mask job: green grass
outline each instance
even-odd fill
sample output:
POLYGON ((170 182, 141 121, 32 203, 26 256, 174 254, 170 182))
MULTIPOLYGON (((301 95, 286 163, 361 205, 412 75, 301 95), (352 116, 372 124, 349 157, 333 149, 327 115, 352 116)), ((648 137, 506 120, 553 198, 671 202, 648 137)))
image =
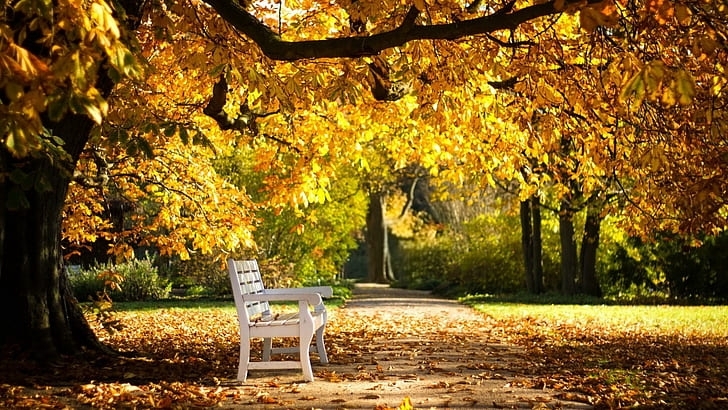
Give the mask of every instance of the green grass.
POLYGON ((541 320, 556 324, 597 327, 639 332, 648 332, 655 335, 672 335, 718 337, 728 337, 728 306, 672 306, 662 305, 650 306, 638 305, 634 306, 620 305, 572 304, 541 304, 497 302, 485 303, 465 298, 464 302, 497 319, 511 320, 521 318, 529 318, 541 320))
POLYGON ((113 305, 115 311, 150 311, 162 309, 196 309, 200 310, 219 309, 226 309, 235 310, 234 303, 232 297, 228 299, 224 298, 181 298, 163 299, 154 301, 136 302, 115 302, 113 305))
MULTIPOLYGON (((192 297, 188 298, 177 298, 163 299, 154 301, 136 302, 116 302, 112 305, 114 310, 120 312, 148 312, 163 309, 196 310, 226 310, 235 311, 235 306, 232 297, 228 298, 215 298, 201 297, 197 298, 192 297)), ((325 305, 331 307, 339 306, 344 303, 343 299, 334 297, 325 300, 325 305)), ((291 305, 289 304, 283 303, 283 305, 291 305)))

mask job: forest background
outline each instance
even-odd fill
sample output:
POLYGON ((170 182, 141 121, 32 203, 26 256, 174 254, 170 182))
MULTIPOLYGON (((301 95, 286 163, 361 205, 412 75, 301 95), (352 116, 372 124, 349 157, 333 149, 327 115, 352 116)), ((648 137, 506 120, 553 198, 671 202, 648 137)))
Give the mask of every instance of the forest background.
MULTIPOLYGON (((727 5, 720 1, 483 2, 427 1, 240 3, 222 0, 126 3, 27 0, 8 3, 2 12, 0 54, 3 140, 0 299, 8 308, 21 307, 22 316, 2 319, 10 337, 29 337, 45 355, 69 349, 69 340, 85 339, 68 310, 64 267, 109 259, 118 262, 152 254, 162 289, 172 282, 205 294, 219 292, 226 280, 222 268, 225 257, 258 257, 276 284, 331 282, 354 275, 364 264, 368 280, 463 293, 528 292, 721 300, 728 290, 724 269, 728 156, 726 108, 728 33, 727 5), (349 255, 363 245, 366 264, 349 255)), ((133 283, 115 269, 102 269, 104 287, 133 283)))

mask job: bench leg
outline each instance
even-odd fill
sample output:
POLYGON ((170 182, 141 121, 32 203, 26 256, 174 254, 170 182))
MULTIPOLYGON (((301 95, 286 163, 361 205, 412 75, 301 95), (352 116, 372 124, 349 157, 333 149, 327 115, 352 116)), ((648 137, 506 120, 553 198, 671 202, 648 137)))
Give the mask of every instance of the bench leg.
POLYGON ((271 359, 272 345, 272 338, 264 338, 263 341, 263 350, 262 361, 270 361, 271 359))
POLYGON ((299 342, 299 357, 303 373, 304 380, 310 382, 314 381, 314 379, 309 353, 310 349, 310 345, 312 341, 313 337, 313 332, 306 332, 301 334, 299 342))
POLYGON ((250 359, 250 340, 247 336, 245 337, 241 337, 240 348, 240 359, 239 364, 238 375, 237 379, 244 382, 246 381, 248 372, 248 366, 250 359))
POLYGON ((324 341, 324 330, 325 326, 321 326, 316 332, 316 346, 319 357, 322 364, 327 364, 328 360, 325 346, 324 341))

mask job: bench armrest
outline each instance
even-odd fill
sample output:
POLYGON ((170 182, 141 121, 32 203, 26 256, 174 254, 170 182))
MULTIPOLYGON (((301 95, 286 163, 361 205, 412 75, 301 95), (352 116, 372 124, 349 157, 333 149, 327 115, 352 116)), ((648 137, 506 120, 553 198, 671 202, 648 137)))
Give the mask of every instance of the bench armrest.
POLYGON ((315 293, 319 295, 324 298, 328 298, 332 297, 333 293, 333 289, 329 286, 316 286, 314 287, 290 288, 283 288, 267 289, 264 291, 268 294, 304 294, 315 293))
POLYGON ((252 294, 243 295, 243 299, 245 302, 254 301, 305 301, 309 304, 315 306, 322 303, 322 298, 320 294, 316 293, 274 293, 267 293, 270 291, 266 291, 266 293, 252 294))

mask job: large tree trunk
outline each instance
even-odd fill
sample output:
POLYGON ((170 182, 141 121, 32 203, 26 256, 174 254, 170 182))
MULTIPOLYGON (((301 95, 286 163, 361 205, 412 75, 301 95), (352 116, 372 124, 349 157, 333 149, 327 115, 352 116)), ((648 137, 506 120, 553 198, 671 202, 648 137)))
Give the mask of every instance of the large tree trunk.
MULTIPOLYGON (((14 159, 4 147, 0 147, 0 174, 18 170, 32 178, 32 183, 24 192, 27 202, 23 206, 7 207, 11 195, 16 196, 20 186, 6 178, 0 185, 0 248, 0 324, 0 344, 16 344, 37 358, 44 360, 57 358, 61 354, 79 353, 81 347, 90 347, 107 352, 111 351, 100 343, 87 322, 80 307, 70 291, 63 263, 61 248, 63 208, 75 166, 90 137, 93 122, 85 115, 67 114, 59 123, 44 119, 44 127, 64 141, 63 147, 70 158, 50 158, 46 155, 14 159)), ((128 21, 121 21, 122 24, 133 22, 132 30, 141 22, 142 0, 121 0, 117 3, 122 6, 128 21)), ((114 85, 107 73, 106 67, 102 64, 98 72, 96 86, 103 97, 108 97, 114 85)), ((40 55, 51 52, 40 48, 44 45, 29 37, 25 42, 40 55)), ((11 25, 26 23, 10 20, 11 25)))
POLYGON ((562 201, 559 213, 559 231, 561 250, 561 276, 562 280, 561 289, 562 293, 566 295, 572 295, 576 293, 576 280, 578 263, 577 256, 577 251, 573 218, 574 213, 567 201, 562 201))
POLYGON ((367 229, 367 234, 366 238, 367 244, 368 262, 367 266, 368 276, 368 281, 376 283, 388 283, 396 279, 391 264, 391 258, 388 241, 388 229, 385 218, 386 212, 386 194, 382 192, 375 192, 370 194, 369 208, 366 219, 367 229))
MULTIPOLYGON (((0 252, 0 311, 7 313, 0 315, 0 343, 16 344, 38 359, 45 360, 58 358, 60 354, 71 354, 79 352, 81 347, 103 348, 86 321, 80 307, 70 291, 63 264, 61 247, 63 207, 76 163, 88 141, 93 123, 87 116, 68 113, 59 123, 44 119, 44 127, 64 141, 64 149, 70 157, 50 159, 48 154, 14 159, 6 149, 0 147, 0 173, 20 171, 33 183, 23 184, 5 179, 0 187, 0 198, 15 199, 3 202, 0 211, 0 252), (27 201, 16 201, 21 191, 27 201)), ((103 96, 108 96, 113 88, 113 83, 103 67, 99 72, 96 86, 103 96)), ((124 4, 131 15, 138 15, 140 4, 132 0, 124 4)), ((32 47, 39 47, 28 40, 32 47)), ((35 50, 41 54, 45 50, 35 50)))
MULTIPOLYGON (((38 185, 23 192, 27 200, 25 206, 10 209, 5 205, 2 210, 0 236, 7 238, 3 243, 2 251, 3 257, 0 261, 0 310, 11 314, 0 315, 0 327, 7 343, 16 343, 27 348, 39 359, 57 358, 59 354, 75 353, 80 346, 100 346, 83 316, 77 303, 67 288, 61 250, 61 224, 63 207, 74 165, 88 137, 92 124, 86 117, 70 116, 65 120, 52 125, 53 133, 67 141, 66 148, 73 160, 60 165, 57 158, 55 163, 46 157, 15 159, 3 151, 3 165, 7 170, 20 169, 37 180, 44 182, 42 190, 38 185)), ((18 187, 7 180, 2 186, 2 196, 7 197, 11 189, 17 190, 11 195, 18 195, 18 187)))
POLYGON ((583 293, 593 296, 602 297, 602 292, 596 274, 596 270, 597 252, 600 238, 601 212, 601 206, 597 204, 590 204, 587 208, 587 212, 581 246, 581 289, 583 293))

